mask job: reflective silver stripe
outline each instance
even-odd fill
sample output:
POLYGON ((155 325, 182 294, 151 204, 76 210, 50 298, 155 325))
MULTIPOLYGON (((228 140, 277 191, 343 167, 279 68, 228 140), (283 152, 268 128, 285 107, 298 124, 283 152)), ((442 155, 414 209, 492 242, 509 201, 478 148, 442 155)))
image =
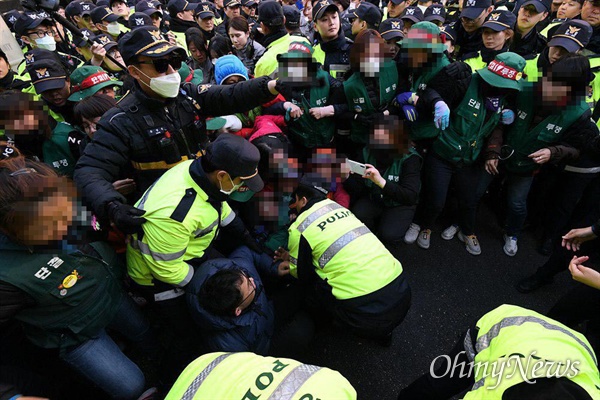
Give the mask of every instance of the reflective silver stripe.
POLYGON ((348 244, 354 240, 366 234, 370 233, 370 231, 367 227, 363 225, 352 230, 346 233, 340 237, 335 241, 325 250, 321 256, 318 261, 320 268, 323 269, 330 260, 340 251, 348 244))
POLYGON ((193 233, 195 238, 198 238, 205 235, 211 231, 218 223, 219 222, 215 220, 212 224, 207 227, 203 229, 199 229, 197 230, 193 233))
POLYGON ((235 219, 236 215, 234 211, 231 211, 231 213, 221 221, 220 226, 223 227, 227 226, 229 224, 235 219))
POLYGON ((565 165, 564 171, 586 174, 591 174, 600 172, 600 167, 596 167, 584 168, 567 165, 566 167, 565 165))
POLYGON ((268 400, 285 400, 292 399, 295 394, 310 377, 321 369, 321 367, 312 365, 302 364, 293 369, 292 372, 285 377, 273 393, 269 396, 268 400))
POLYGON ((170 290, 154 294, 154 300, 157 301, 163 301, 176 298, 184 295, 185 291, 184 290, 179 288, 175 288, 175 289, 170 290))
POLYGON ((464 339, 464 348, 466 352, 467 358, 468 356, 469 361, 474 361, 475 355, 476 357, 475 349, 473 348, 473 344, 472 342, 470 329, 468 329, 464 339))
POLYGON ((216 366, 222 362, 225 358, 229 357, 232 353, 231 353, 221 355, 216 358, 205 367, 194 379, 190 384, 187 389, 182 396, 180 400, 192 400, 200 387, 208 375, 213 371, 216 366))
POLYGON ((175 260, 183 256, 186 252, 187 248, 177 252, 173 253, 160 253, 152 251, 147 244, 139 240, 132 240, 131 245, 134 249, 138 250, 143 254, 151 256, 155 261, 170 261, 175 260))
POLYGON ((290 254, 290 263, 291 263, 297 266, 298 265, 297 263, 297 259, 293 257, 290 254))
POLYGON ((304 219, 299 225, 297 229, 301 234, 305 230, 314 222, 319 218, 327 213, 337 209, 343 208, 342 206, 336 203, 328 203, 319 208, 315 210, 304 219))
POLYGON ((477 339, 476 348, 478 353, 488 348, 492 340, 499 335, 502 328, 513 326, 519 326, 525 323, 537 323, 546 329, 560 332, 568 336, 574 340, 585 349, 588 351, 597 366, 597 360, 592 350, 580 339, 571 332, 564 328, 553 324, 545 320, 532 316, 527 316, 525 317, 509 317, 505 318, 496 324, 484 335, 477 339))
POLYGON ((193 267, 188 264, 186 264, 188 267, 188 272, 185 278, 178 284, 176 286, 182 287, 186 285, 190 282, 194 275, 195 270, 194 269, 193 267))
POLYGON ((152 189, 158 181, 157 179, 146 191, 140 201, 138 206, 136 208, 143 210, 144 208, 145 203, 147 200, 152 189))

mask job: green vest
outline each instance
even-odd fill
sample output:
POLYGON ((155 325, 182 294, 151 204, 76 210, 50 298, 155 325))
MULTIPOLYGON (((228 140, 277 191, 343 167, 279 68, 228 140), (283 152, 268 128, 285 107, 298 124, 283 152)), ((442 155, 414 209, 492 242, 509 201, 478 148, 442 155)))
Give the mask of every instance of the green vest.
MULTIPOLYGON (((382 176, 387 182, 398 184, 401 176, 403 163, 409 158, 413 156, 421 157, 419 153, 412 146, 408 153, 395 158, 391 165, 385 170, 382 176)), ((400 206, 403 204, 383 196, 382 189, 369 179, 365 179, 365 183, 370 189, 373 198, 381 199, 386 207, 395 207, 400 206)), ((363 150, 363 158, 365 163, 368 163, 376 167, 376 159, 370 152, 369 148, 365 147, 363 150)))
POLYGON ((389 284, 402 273, 402 267, 400 263, 368 228, 348 210, 332 200, 324 199, 301 213, 289 228, 290 273, 297 278, 297 259, 301 235, 306 239, 312 249, 312 261, 318 276, 332 287, 332 295, 339 300, 352 299, 375 292, 389 284))
POLYGON ((335 122, 333 118, 322 118, 317 120, 308 112, 311 108, 318 107, 323 107, 328 105, 330 86, 328 78, 329 74, 320 68, 317 72, 317 78, 324 82, 324 85, 320 87, 316 85, 312 87, 311 86, 309 100, 302 94, 301 104, 292 99, 292 102, 304 110, 303 114, 299 119, 288 122, 288 135, 292 136, 298 140, 304 147, 311 148, 320 147, 330 144, 333 138, 335 131, 335 122))
MULTIPOLYGON (((371 102, 362 77, 360 73, 356 70, 343 85, 349 108, 351 111, 358 112, 368 116, 377 111, 371 102)), ((389 60, 384 63, 379 75, 379 86, 380 108, 389 103, 394 97, 398 81, 398 73, 394 61, 389 60)), ((350 134, 351 140, 356 143, 366 144, 370 133, 369 128, 357 123, 353 123, 350 134)))
MULTIPOLYGON (((419 140, 435 138, 439 135, 440 131, 435 125, 433 119, 429 116, 423 116, 423 119, 418 118, 415 122, 410 125, 410 138, 413 140, 419 140)), ((415 92, 426 89, 428 83, 432 79, 445 67, 451 63, 444 54, 432 68, 428 68, 425 72, 419 75, 417 79, 415 79, 411 87, 411 91, 415 92)))
POLYGON ((264 357, 248 352, 222 353, 205 354, 189 364, 179 377, 165 398, 167 400, 248 399, 279 399, 302 400, 319 399, 356 400, 357 393, 350 383, 337 371, 312 365, 303 364, 292 359, 268 357, 264 357))
POLYGON ((2 262, 0 268, 0 280, 8 283, 25 292, 36 301, 36 305, 20 310, 14 317, 23 323, 25 334, 36 345, 43 348, 58 348, 77 345, 97 335, 113 318, 124 294, 120 280, 123 272, 118 269, 119 263, 117 257, 107 244, 96 242, 91 245, 100 253, 104 260, 78 253, 67 254, 31 253, 25 247, 14 245, 10 249, 0 251, 2 262))
POLYGON ((59 122, 53 131, 50 140, 45 140, 43 144, 43 157, 45 163, 55 168, 60 175, 72 177, 74 170, 76 161, 69 147, 69 133, 77 129, 65 122, 59 122))
POLYGON ((536 82, 540 80, 542 76, 542 71, 538 69, 538 62, 540 55, 538 54, 535 58, 526 60, 526 64, 524 70, 525 78, 527 82, 536 82))
POLYGON ((559 113, 553 114, 547 117, 535 126, 531 126, 534 117, 535 105, 531 100, 533 96, 533 84, 523 88, 517 99, 517 109, 515 121, 506 135, 506 144, 515 152, 503 164, 508 171, 515 173, 532 172, 540 167, 527 155, 558 141, 562 135, 563 130, 567 129, 589 109, 584 100, 577 104, 566 107, 559 113))
POLYGON ((433 144, 433 149, 440 157, 453 164, 471 165, 477 158, 484 144, 485 140, 500 121, 502 104, 498 110, 486 120, 488 112, 485 107, 484 99, 479 90, 480 76, 474 73, 464 98, 451 116, 449 127, 439 135, 433 144))
POLYGON ((474 372, 475 383, 471 390, 465 395, 464 400, 502 400, 504 392, 511 387, 540 378, 560 376, 567 378, 581 387, 594 399, 600 399, 600 378, 596 357, 587 339, 581 334, 556 321, 530 310, 515 306, 504 304, 483 316, 477 323, 478 330, 475 348, 469 344, 465 346, 469 359, 474 359, 474 372))
MULTIPOLYGON (((591 70, 594 75, 594 80, 590 84, 586 98, 586 102, 592 111, 594 110, 595 106, 600 98, 600 55, 594 55, 588 57, 589 59, 591 70)), ((600 128, 600 117, 597 122, 597 124, 600 128)))
POLYGON ((474 74, 476 70, 482 69, 487 67, 487 63, 483 61, 481 54, 481 52, 478 52, 477 56, 464 60, 463 62, 469 65, 474 74))

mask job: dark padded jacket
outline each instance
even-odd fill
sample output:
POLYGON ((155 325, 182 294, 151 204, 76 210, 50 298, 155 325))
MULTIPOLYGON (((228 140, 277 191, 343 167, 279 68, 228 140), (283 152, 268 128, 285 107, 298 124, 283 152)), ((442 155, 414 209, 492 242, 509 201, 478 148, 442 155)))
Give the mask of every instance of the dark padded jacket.
POLYGON ((112 183, 117 180, 131 177, 136 181, 137 190, 129 200, 136 201, 152 183, 184 156, 189 157, 196 155, 205 141, 205 133, 204 124, 199 124, 206 116, 231 114, 246 111, 272 100, 275 96, 271 94, 268 88, 268 76, 232 85, 220 86, 184 84, 178 96, 165 102, 148 97, 136 83, 132 91, 121 99, 118 105, 104 114, 98 125, 98 130, 77 163, 74 175, 74 179, 86 201, 101 220, 107 218, 106 211, 107 204, 112 201, 126 202, 125 198, 113 188, 112 183), (169 136, 175 144, 167 151, 164 145, 169 136), (179 156, 179 160, 174 160, 173 153, 179 156))
POLYGON ((274 330, 274 310, 273 305, 268 299, 262 287, 262 282, 253 261, 254 254, 247 248, 240 248, 232 253, 232 258, 228 259, 223 258, 210 260, 206 262, 198 269, 190 283, 186 288, 186 298, 192 318, 202 330, 204 342, 209 351, 244 352, 250 351, 265 356, 269 350, 271 338, 274 330), (238 316, 225 317, 213 315, 201 306, 197 298, 204 283, 208 278, 221 270, 229 268, 244 268, 253 279, 256 285, 258 294, 250 307, 238 316))

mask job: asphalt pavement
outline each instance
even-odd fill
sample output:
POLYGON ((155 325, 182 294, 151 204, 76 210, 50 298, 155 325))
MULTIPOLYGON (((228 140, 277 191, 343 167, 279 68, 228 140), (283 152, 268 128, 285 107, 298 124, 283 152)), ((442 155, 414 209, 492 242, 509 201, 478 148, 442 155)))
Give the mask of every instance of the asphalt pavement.
POLYGON ((312 348, 303 361, 335 369, 344 375, 357 390, 359 399, 395 399, 400 390, 429 369, 431 361, 436 357, 446 353, 453 348, 462 332, 472 325, 484 314, 502 304, 513 304, 546 313, 564 293, 576 284, 566 271, 555 278, 554 283, 530 294, 521 294, 513 287, 519 279, 530 274, 547 259, 536 252, 537 243, 534 233, 526 231, 519 241, 519 250, 516 256, 508 257, 503 252, 502 231, 495 216, 484 205, 479 213, 477 232, 483 252, 479 257, 468 254, 457 237, 449 242, 441 238, 440 234, 444 227, 441 223, 432 234, 430 249, 424 250, 415 245, 400 245, 391 251, 401 262, 412 289, 412 306, 403 322, 394 332, 392 347, 382 347, 375 343, 357 338, 333 328, 327 328, 318 332, 312 348))

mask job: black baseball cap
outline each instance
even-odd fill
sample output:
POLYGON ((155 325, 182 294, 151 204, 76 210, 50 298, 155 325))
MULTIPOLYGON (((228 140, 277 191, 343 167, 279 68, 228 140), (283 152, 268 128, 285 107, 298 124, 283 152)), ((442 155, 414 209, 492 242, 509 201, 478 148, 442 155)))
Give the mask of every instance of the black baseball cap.
POLYGON ((195 12, 196 17, 200 17, 202 19, 210 18, 214 18, 215 16, 211 6, 212 3, 206 2, 202 2, 197 4, 195 12))
POLYGON ((445 35, 446 39, 452 41, 452 42, 456 42, 457 34, 453 26, 451 25, 444 25, 440 27, 440 33, 441 35, 445 35))
POLYGON ((254 0, 241 0, 241 5, 247 7, 251 7, 257 5, 257 2, 254 0))
POLYGON ((175 52, 179 54, 183 59, 187 58, 186 50, 178 46, 173 46, 162 37, 160 30, 154 27, 142 26, 128 32, 119 39, 118 48, 125 63, 129 63, 134 57, 141 55, 147 56, 153 58, 157 58, 175 52))
POLYGON ((260 153, 257 147, 245 139, 240 136, 228 133, 222 133, 212 142, 207 145, 205 157, 213 165, 217 168, 228 172, 232 179, 239 177, 243 180, 245 185, 254 192, 259 192, 263 189, 264 184, 261 178, 258 174, 258 164, 260 160, 260 153))
POLYGON ((326 11, 334 11, 338 12, 339 10, 337 6, 330 0, 319 0, 318 2, 314 3, 314 5, 312 11, 312 15, 313 21, 317 20, 317 19, 321 18, 326 11))
POLYGON ((496 10, 489 14, 486 20, 482 26, 482 28, 488 28, 493 30, 497 32, 502 31, 506 29, 514 29, 517 20, 516 15, 511 12, 507 10, 496 10))
POLYGON ((81 32, 83 37, 79 37, 75 35, 73 35, 73 42, 76 47, 83 47, 89 44, 87 42, 84 38, 93 41, 95 37, 95 34, 91 31, 87 29, 82 29, 80 30, 81 32))
POLYGON ((439 21, 443 24, 446 18, 446 11, 444 6, 440 4, 433 4, 427 8, 424 13, 424 21, 439 21))
POLYGON ((156 13, 161 13, 161 12, 158 8, 159 3, 157 1, 153 0, 142 0, 137 3, 135 7, 135 11, 138 12, 142 12, 150 16, 156 13))
POLYGON ((28 30, 36 28, 43 23, 50 25, 54 25, 53 21, 44 15, 33 13, 24 13, 16 20, 14 24, 14 28, 15 32, 19 35, 24 35, 28 30))
POLYGON ((195 3, 191 3, 185 0, 170 0, 167 5, 167 9, 171 15, 175 15, 180 12, 190 10, 195 10, 196 6, 196 4, 195 3))
POLYGON ((358 18, 363 21, 367 22, 370 25, 378 29, 381 22, 382 14, 379 8, 373 4, 368 2, 361 2, 351 15, 350 18, 358 18))
POLYGON ((10 30, 13 30, 14 25, 17 20, 21 15, 20 11, 15 10, 11 10, 3 14, 3 18, 10 30))
POLYGON ((284 22, 284 18, 283 9, 281 5, 277 1, 271 0, 267 0, 261 2, 258 7, 258 22, 261 22, 266 25, 274 27, 277 26, 283 26, 284 22))
POLYGON ((549 12, 550 12, 551 8, 552 0, 528 0, 521 5, 521 8, 525 7, 528 5, 533 5, 538 13, 549 12))
POLYGON ((424 16, 421 10, 418 6, 409 6, 404 10, 400 16, 400 19, 405 20, 405 19, 411 21, 413 24, 416 23, 423 21, 424 17, 424 16))
POLYGON ((300 12, 296 6, 283 5, 283 10, 285 18, 285 26, 291 29, 295 29, 299 28, 300 24, 300 12))
POLYGON ((484 11, 492 5, 492 0, 464 0, 463 7, 460 17, 471 19, 475 19, 479 17, 484 11))
POLYGON ((390 0, 393 4, 397 5, 402 3, 406 1, 407 0, 390 0))
POLYGON ((36 62, 49 61, 61 63, 61 61, 55 53, 51 51, 44 49, 38 48, 34 48, 24 53, 24 59, 26 67, 36 62))
MULTIPOLYGON (((306 173, 299 179, 298 186, 309 189, 315 193, 321 196, 326 197, 330 191, 326 188, 331 186, 327 183, 323 177, 318 174, 314 173, 306 173)), ((296 190, 292 195, 292 200, 295 200, 296 190)))
POLYGON ((107 52, 118 45, 111 36, 110 36, 106 34, 100 34, 96 36, 95 36, 94 40, 99 43, 102 44, 103 47, 107 52))
POLYGON ((593 29, 589 23, 585 21, 576 19, 565 22, 559 26, 548 43, 549 47, 559 46, 565 48, 569 53, 574 53, 588 45, 592 35, 593 29))
POLYGON ((40 94, 46 91, 63 88, 67 79, 68 74, 62 63, 58 60, 43 59, 27 65, 26 69, 30 76, 33 85, 37 93, 40 94))
POLYGON ((98 7, 108 7, 109 5, 109 0, 97 0, 96 5, 98 7))
POLYGON ((95 7, 90 14, 94 24, 98 23, 102 23, 103 21, 112 22, 117 21, 119 17, 113 13, 111 9, 107 7, 95 7))
POLYGON ((225 0, 224 3, 224 7, 230 7, 241 6, 241 4, 239 0, 225 0))
POLYGON ((148 14, 141 12, 136 12, 132 14, 131 14, 128 21, 129 28, 133 29, 142 26, 152 26, 152 20, 148 14))
POLYGON ((65 8, 65 12, 66 16, 71 17, 79 15, 90 15, 91 11, 97 6, 91 2, 85 1, 75 1, 68 4, 65 8))
POLYGON ((379 30, 379 32, 384 40, 400 39, 404 37, 403 29, 404 25, 403 21, 398 18, 388 18, 381 23, 379 30))

